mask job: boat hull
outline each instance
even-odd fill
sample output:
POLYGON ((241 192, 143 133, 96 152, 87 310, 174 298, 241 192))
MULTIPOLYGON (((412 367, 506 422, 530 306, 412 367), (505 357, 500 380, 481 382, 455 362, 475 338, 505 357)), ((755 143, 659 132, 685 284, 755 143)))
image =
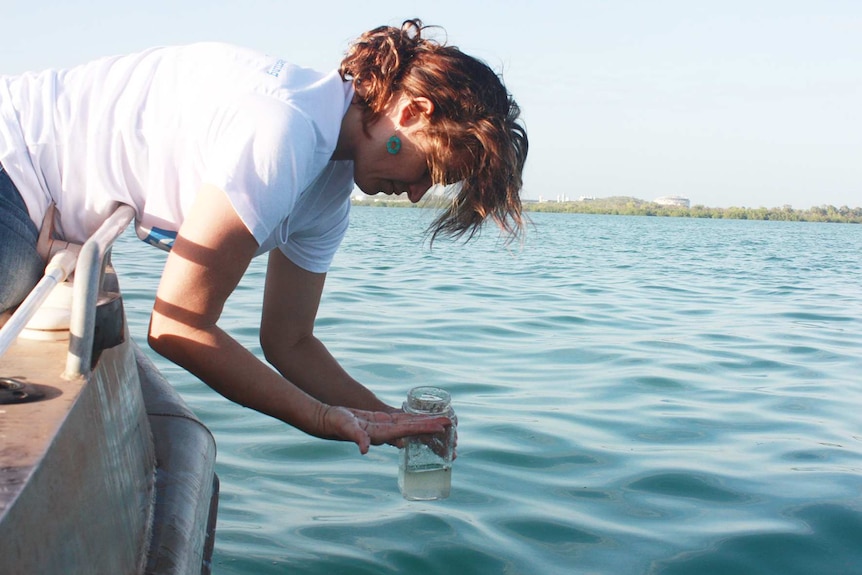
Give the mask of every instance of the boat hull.
POLYGON ((19 340, 0 360, 0 375, 20 380, 45 395, 40 401, 0 406, 0 574, 72 574, 76 573, 153 574, 208 573, 213 543, 218 487, 215 471, 215 443, 209 431, 199 422, 127 333, 124 342, 103 351, 91 374, 85 380, 67 380, 61 377, 69 342, 19 340))

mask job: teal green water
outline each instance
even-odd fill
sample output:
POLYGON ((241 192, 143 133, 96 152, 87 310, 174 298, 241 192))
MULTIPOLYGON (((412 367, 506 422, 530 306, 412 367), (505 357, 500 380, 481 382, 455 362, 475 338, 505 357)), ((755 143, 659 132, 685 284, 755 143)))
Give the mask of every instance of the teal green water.
MULTIPOLYGON (((536 214, 525 246, 507 250, 490 230, 475 244, 422 246, 421 233, 432 214, 428 210, 357 208, 347 237, 328 278, 316 332, 349 371, 391 404, 400 404, 410 387, 432 383, 450 390, 459 416, 459 456, 454 466, 451 498, 441 502, 407 502, 397 490, 397 450, 383 446, 362 457, 352 445, 316 440, 225 400, 180 370, 160 360, 160 367, 217 437, 221 493, 214 574, 638 574, 862 574, 862 236, 862 226, 849 225, 536 214)), ((133 333, 142 340, 163 254, 131 238, 123 238, 115 250, 133 333)), ((224 311, 223 326, 255 351, 265 261, 256 261, 224 311)))

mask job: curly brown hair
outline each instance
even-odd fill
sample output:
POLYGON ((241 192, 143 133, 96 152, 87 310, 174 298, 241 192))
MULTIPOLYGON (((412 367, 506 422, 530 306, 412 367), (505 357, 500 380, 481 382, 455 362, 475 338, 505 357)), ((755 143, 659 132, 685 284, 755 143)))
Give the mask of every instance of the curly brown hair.
POLYGON ((500 77, 486 64, 454 47, 422 36, 430 28, 417 19, 405 21, 401 27, 381 26, 363 34, 351 44, 339 69, 342 79, 364 87, 364 111, 363 122, 366 127, 376 121, 395 94, 427 98, 435 105, 425 131, 429 173, 434 184, 454 185, 455 194, 448 208, 436 218, 429 228, 432 242, 440 234, 455 238, 472 238, 489 216, 511 240, 523 236, 524 218, 519 194, 522 186, 522 173, 528 150, 526 130, 518 121, 520 109, 505 87, 500 77))

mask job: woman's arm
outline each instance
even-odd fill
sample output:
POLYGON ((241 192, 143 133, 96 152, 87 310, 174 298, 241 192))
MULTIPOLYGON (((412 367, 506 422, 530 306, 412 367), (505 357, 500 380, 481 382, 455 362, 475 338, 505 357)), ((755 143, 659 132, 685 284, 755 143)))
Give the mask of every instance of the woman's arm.
MULTIPOLYGON (((399 413, 394 414, 348 409, 319 401, 262 362, 216 325, 226 300, 235 288, 258 247, 256 241, 236 214, 223 191, 206 185, 198 194, 192 209, 182 226, 166 263, 152 314, 148 340, 154 350, 188 370, 230 400, 279 419, 314 436, 352 441, 365 453, 370 445, 392 441, 401 436, 439 432, 446 423, 438 418, 412 418, 399 413)), ((304 382, 313 381, 315 374, 308 374, 310 363, 298 371, 304 382)), ((334 394, 326 394, 337 405, 342 404, 334 394)), ((299 303, 294 309, 303 309, 299 303)))
POLYGON ((269 256, 261 326, 261 344, 267 361, 285 377, 309 394, 323 402, 367 410, 393 412, 397 410, 380 401, 371 391, 352 378, 313 334, 314 324, 325 280, 325 274, 312 273, 297 266, 278 250, 273 250, 269 256))

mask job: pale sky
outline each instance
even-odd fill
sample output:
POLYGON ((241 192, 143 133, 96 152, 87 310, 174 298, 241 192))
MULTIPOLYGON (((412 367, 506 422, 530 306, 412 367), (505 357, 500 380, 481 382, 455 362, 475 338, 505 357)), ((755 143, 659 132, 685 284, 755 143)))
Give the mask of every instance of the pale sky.
POLYGON ((450 42, 496 68, 521 106, 531 144, 523 195, 527 198, 632 196, 650 200, 662 195, 682 195, 709 207, 776 207, 788 204, 800 209, 825 204, 862 207, 862 0, 619 0, 383 1, 301 0, 135 0, 1 0, 0 75, 69 66, 91 59, 161 45, 207 40, 228 41, 278 55, 297 64, 325 70, 336 67, 349 41, 367 29, 416 17, 445 28, 450 42))

